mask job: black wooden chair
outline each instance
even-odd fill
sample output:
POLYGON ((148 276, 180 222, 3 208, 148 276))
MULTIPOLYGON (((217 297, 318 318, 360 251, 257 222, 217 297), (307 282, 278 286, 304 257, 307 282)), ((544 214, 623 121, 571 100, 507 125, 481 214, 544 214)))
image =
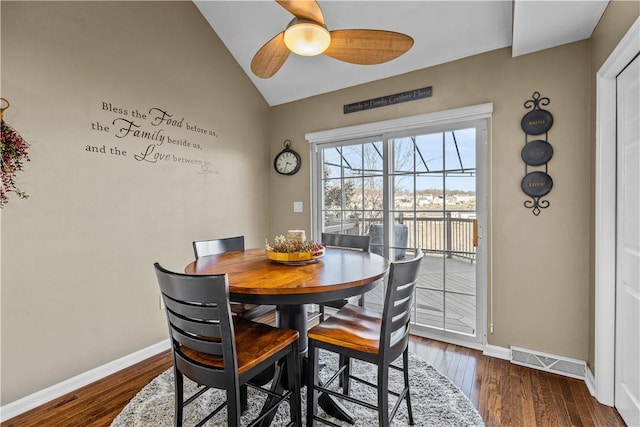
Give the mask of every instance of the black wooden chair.
MULTIPOLYGON (((245 251, 244 235, 234 237, 196 241, 192 243, 195 258, 199 259, 204 256, 214 255, 234 251, 245 251)), ((248 304, 235 302, 231 302, 231 309, 233 313, 248 319, 254 319, 266 313, 275 309, 275 306, 269 305, 248 304)))
POLYGON ((300 381, 300 362, 297 331, 277 328, 231 315, 228 299, 228 275, 188 275, 168 271, 155 262, 155 271, 165 305, 172 348, 175 390, 175 426, 182 426, 184 407, 199 397, 210 388, 225 390, 227 399, 202 420, 199 426, 204 424, 221 410, 227 408, 229 426, 240 426, 241 402, 241 388, 247 385, 267 393, 270 403, 250 425, 257 425, 287 399, 290 405, 291 425, 301 425, 300 381), (273 392, 251 382, 253 377, 275 364, 274 382, 282 381, 283 371, 287 371, 287 380, 290 390, 276 396, 273 392), (184 376, 205 387, 185 399, 183 389, 184 376))
MULTIPOLYGON (((370 235, 351 235, 331 233, 322 233, 321 240, 325 247, 334 247, 365 251, 369 250, 370 235)), ((357 302, 359 306, 364 307, 365 298, 363 294, 354 298, 348 299, 343 299, 329 302, 319 305, 319 318, 320 322, 325 321, 325 308, 328 307, 338 309, 350 302, 357 302)))
POLYGON ((347 304, 324 322, 320 323, 308 331, 307 413, 307 427, 313 426, 315 420, 324 420, 317 415, 317 403, 318 393, 326 393, 378 411, 379 426, 389 426, 403 400, 406 400, 410 425, 414 425, 410 398, 408 364, 409 323, 410 319, 415 287, 423 254, 420 250, 416 250, 416 256, 408 260, 392 262, 388 276, 386 296, 382 315, 355 305, 347 304), (345 363, 340 365, 338 371, 326 385, 320 385, 318 374, 318 349, 324 349, 344 357, 345 363), (377 385, 369 384, 350 373, 351 357, 377 365, 377 385), (377 388, 377 405, 356 399, 349 395, 350 382, 352 379, 377 388), (388 390, 389 368, 403 371, 404 379, 404 389, 398 393, 388 390), (327 388, 336 378, 342 378, 342 393, 327 388), (391 411, 389 411, 389 393, 398 398, 391 411), (391 365, 402 354, 402 368, 391 365))

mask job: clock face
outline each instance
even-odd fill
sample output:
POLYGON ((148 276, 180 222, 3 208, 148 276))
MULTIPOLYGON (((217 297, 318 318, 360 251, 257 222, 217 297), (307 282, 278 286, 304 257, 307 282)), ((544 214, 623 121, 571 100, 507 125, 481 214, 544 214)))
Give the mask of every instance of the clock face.
POLYGON ((300 156, 294 151, 289 149, 285 149, 278 154, 275 159, 274 164, 275 170, 279 173, 285 175, 292 175, 296 173, 300 169, 301 161, 300 156))

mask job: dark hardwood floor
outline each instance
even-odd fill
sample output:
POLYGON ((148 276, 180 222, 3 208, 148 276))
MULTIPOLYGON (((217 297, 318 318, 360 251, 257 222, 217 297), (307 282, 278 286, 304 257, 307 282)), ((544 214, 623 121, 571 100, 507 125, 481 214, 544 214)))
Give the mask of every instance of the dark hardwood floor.
MULTIPOLYGON (((615 409, 598 403, 590 394, 583 381, 573 379, 512 364, 504 360, 484 356, 481 351, 417 337, 411 337, 410 350, 429 362, 441 372, 449 377, 469 398, 478 410, 487 426, 535 427, 570 426, 621 426, 625 425, 615 409)), ((1 427, 86 426, 108 426, 134 395, 155 377, 171 366, 171 356, 167 351, 129 368, 2 423, 1 427)))

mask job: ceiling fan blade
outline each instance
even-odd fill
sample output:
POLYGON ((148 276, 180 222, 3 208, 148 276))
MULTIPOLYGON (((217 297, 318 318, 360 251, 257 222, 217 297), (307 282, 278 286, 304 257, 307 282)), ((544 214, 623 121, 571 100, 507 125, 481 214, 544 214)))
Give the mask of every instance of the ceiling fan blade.
POLYGON ((367 65, 378 64, 390 61, 400 56, 409 50, 413 45, 414 41, 411 37, 404 34, 390 31, 380 30, 366 30, 353 29, 349 30, 338 30, 330 31, 331 37, 331 43, 328 49, 324 51, 324 54, 338 60, 354 64, 367 65))
POLYGON ((290 51, 284 43, 284 32, 277 35, 259 49, 251 61, 251 70, 257 77, 264 78, 268 78, 274 75, 282 66, 290 55, 290 51))
POLYGON ((324 20, 322 12, 319 6, 315 0, 276 0, 277 3, 292 14, 298 18, 315 22, 324 26, 324 20))

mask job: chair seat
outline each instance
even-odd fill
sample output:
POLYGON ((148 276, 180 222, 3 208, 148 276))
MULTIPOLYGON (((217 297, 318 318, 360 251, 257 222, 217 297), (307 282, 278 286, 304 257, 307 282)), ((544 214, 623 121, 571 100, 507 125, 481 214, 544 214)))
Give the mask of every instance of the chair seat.
POLYGON ((256 304, 239 303, 231 302, 230 307, 232 313, 240 317, 251 320, 255 320, 264 315, 276 309, 275 305, 268 305, 264 304, 260 305, 256 304))
POLYGON ((349 300, 347 299, 340 299, 342 300, 338 300, 324 303, 325 306, 328 307, 336 309, 339 309, 349 303, 349 300))
POLYGON ((380 349, 380 337, 382 321, 379 313, 351 304, 347 304, 329 318, 323 322, 318 324, 308 331, 308 338, 314 340, 331 344, 354 350, 372 354, 378 354, 380 349))
MULTIPOLYGON (((238 370, 238 374, 240 375, 266 360, 286 346, 297 340, 299 336, 298 332, 293 330, 281 329, 275 328, 265 324, 255 322, 235 316, 233 318, 237 354, 238 370)), ((223 369, 223 361, 222 356, 217 356, 201 353, 184 346, 179 348, 183 354, 189 358, 202 364, 216 368, 223 369)))
POLYGON ((252 304, 238 303, 234 302, 230 302, 230 306, 232 313, 236 314, 240 314, 247 311, 252 309, 258 306, 259 305, 252 304))

